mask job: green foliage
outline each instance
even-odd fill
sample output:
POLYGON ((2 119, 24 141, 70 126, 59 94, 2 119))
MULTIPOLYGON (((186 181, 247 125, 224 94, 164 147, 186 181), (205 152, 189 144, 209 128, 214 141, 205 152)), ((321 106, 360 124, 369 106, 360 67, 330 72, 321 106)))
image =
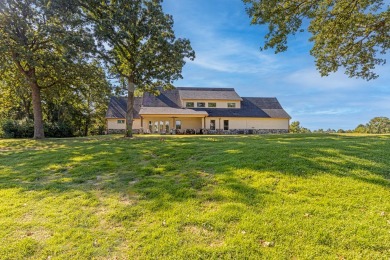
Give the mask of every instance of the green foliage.
POLYGON ((305 128, 300 126, 300 122, 298 121, 293 121, 292 123, 291 121, 290 127, 289 129, 290 133, 311 133, 310 129, 305 128))
MULTIPOLYGON (((1 125, 1 133, 0 137, 11 138, 32 138, 34 134, 34 125, 32 120, 5 120, 1 125)), ((74 136, 74 129, 70 128, 70 124, 57 122, 53 123, 45 123, 44 126, 45 137, 53 137, 57 138, 64 137, 70 137, 74 136)))
MULTIPOLYGON (((66 1, 33 0, 29 1, 5 0, 0 2, 0 74, 12 89, 14 85, 25 92, 31 91, 31 97, 34 119, 34 138, 44 138, 42 106, 41 101, 41 92, 45 89, 67 85, 73 85, 75 79, 82 76, 80 68, 87 64, 88 58, 87 53, 93 49, 94 45, 93 39, 88 32, 88 28, 82 24, 76 9, 66 1)), ((31 111, 23 111, 28 113, 31 111)))
POLYGON ((320 0, 286 0, 278 1, 254 0, 243 0, 248 6, 248 12, 252 19, 252 24, 268 24, 268 32, 265 38, 264 48, 276 48, 276 53, 287 51, 288 37, 302 31, 306 28, 313 36, 309 39, 315 44, 310 52, 314 56, 317 68, 322 76, 326 76, 342 67, 345 68, 345 73, 351 77, 358 77, 370 80, 378 77, 374 70, 377 65, 383 65, 386 61, 379 56, 385 54, 390 46, 389 34, 390 28, 390 5, 383 0, 340 0, 336 1, 320 0))
POLYGON ((33 137, 34 129, 34 125, 32 121, 30 120, 17 121, 11 120, 7 120, 2 123, 1 127, 3 132, 3 136, 6 138, 29 138, 33 137))
POLYGON ((371 119, 367 125, 367 129, 368 133, 379 134, 381 134, 390 133, 390 119, 386 117, 376 117, 372 119, 371 119))
POLYGON ((158 87, 173 88, 172 82, 183 77, 181 73, 186 59, 194 60, 195 54, 188 39, 176 39, 173 29, 173 18, 162 11, 161 0, 126 0, 110 1, 88 0, 78 2, 91 25, 98 45, 98 54, 108 65, 111 73, 118 76, 126 84, 128 99, 126 117, 126 136, 132 136, 132 131, 134 94, 136 89, 153 93, 157 92, 158 87))
POLYGON ((379 134, 383 134, 390 133, 390 119, 386 117, 376 117, 372 119, 365 125, 361 124, 359 124, 354 130, 355 133, 364 133, 379 134))
POLYGON ((165 136, 162 142, 159 136, 139 136, 130 140, 114 136, 87 138, 32 140, 0 140, 0 238, 0 259, 257 259, 389 259, 390 184, 389 179, 390 136, 320 135, 306 135, 220 136, 165 136))

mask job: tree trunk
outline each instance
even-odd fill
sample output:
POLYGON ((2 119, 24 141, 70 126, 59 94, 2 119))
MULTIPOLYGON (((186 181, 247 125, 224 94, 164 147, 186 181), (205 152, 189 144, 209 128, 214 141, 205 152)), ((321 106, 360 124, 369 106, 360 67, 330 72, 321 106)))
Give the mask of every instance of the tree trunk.
POLYGON ((29 85, 31 85, 32 91, 33 115, 34 113, 34 139, 43 139, 44 137, 43 116, 42 111, 40 89, 37 83, 33 82, 29 85))
POLYGON ((132 137, 133 135, 132 131, 133 123, 133 116, 134 98, 135 86, 134 81, 132 77, 129 77, 127 78, 128 82, 128 97, 127 102, 126 121, 126 128, 125 137, 132 137))

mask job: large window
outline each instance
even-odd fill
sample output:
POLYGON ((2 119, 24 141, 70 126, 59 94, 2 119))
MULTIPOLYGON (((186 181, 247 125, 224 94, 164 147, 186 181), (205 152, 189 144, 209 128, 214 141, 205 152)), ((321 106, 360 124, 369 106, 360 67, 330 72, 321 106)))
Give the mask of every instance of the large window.
POLYGON ((210 130, 215 130, 216 129, 215 124, 215 120, 210 120, 210 130))
POLYGON ((201 107, 201 108, 205 107, 205 102, 197 102, 197 107, 201 107))
POLYGON ((176 120, 175 124, 176 128, 176 130, 181 130, 181 121, 180 120, 176 120))
POLYGON ((117 120, 117 124, 125 124, 125 120, 117 120))
POLYGON ((216 108, 216 103, 214 102, 210 103, 208 103, 208 107, 211 108, 216 108))
POLYGON ((191 108, 195 107, 194 106, 194 102, 186 102, 186 107, 191 108))
POLYGON ((229 120, 224 120, 224 130, 229 130, 229 120))
POLYGON ((236 107, 236 103, 227 103, 228 108, 235 108, 236 107))

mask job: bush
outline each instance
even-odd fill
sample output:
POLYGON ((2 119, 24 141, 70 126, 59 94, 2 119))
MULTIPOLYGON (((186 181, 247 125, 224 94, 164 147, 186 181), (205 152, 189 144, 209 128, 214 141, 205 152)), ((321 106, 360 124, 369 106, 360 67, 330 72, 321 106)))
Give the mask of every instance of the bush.
MULTIPOLYGON (((32 120, 5 120, 1 125, 2 132, 2 136, 6 138, 32 138, 34 134, 34 124, 32 120)), ((45 123, 44 126, 45 137, 54 137, 58 138, 63 137, 73 137, 73 130, 68 124, 55 122, 56 123, 45 123)))
POLYGON ((34 131, 34 126, 33 121, 29 120, 23 120, 19 121, 13 120, 5 120, 7 121, 3 122, 2 127, 3 134, 5 138, 29 138, 33 137, 34 131))
POLYGON ((69 124, 56 122, 54 123, 45 123, 44 128, 46 138, 47 137, 53 137, 57 138, 64 137, 72 137, 74 136, 72 128, 68 125, 69 124))

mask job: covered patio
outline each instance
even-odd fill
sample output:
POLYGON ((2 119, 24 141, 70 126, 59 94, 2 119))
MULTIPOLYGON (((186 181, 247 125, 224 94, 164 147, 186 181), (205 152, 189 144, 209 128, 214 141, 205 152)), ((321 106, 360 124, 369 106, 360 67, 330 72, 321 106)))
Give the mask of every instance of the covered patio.
POLYGON ((139 113, 141 118, 141 128, 143 129, 143 133, 177 134, 186 133, 192 133, 194 134, 199 133, 205 128, 206 124, 205 118, 209 115, 204 111, 197 111, 190 109, 182 109, 162 107, 142 107, 139 113))

